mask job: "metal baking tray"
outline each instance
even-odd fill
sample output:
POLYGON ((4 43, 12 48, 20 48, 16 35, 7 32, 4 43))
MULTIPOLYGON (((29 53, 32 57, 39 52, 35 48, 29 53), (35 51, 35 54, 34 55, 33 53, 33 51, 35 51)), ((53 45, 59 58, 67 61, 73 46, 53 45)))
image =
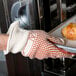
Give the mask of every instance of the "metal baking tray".
MULTIPOLYGON (((55 37, 59 37, 63 39, 64 38, 61 33, 61 29, 65 26, 66 26, 70 23, 76 23, 76 15, 75 15, 66 21, 62 23, 55 28, 49 32, 49 34, 55 37)), ((67 50, 69 52, 76 53, 76 40, 73 41, 69 40, 68 39, 69 43, 69 44, 62 45, 56 44, 57 47, 62 48, 65 50, 67 50)))

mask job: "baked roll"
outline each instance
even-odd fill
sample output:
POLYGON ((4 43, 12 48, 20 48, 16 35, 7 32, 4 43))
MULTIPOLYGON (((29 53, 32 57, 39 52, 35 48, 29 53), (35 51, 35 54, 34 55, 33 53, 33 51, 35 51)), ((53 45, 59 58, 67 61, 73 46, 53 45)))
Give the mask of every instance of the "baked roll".
POLYGON ((69 24, 63 28, 62 28, 61 32, 64 37, 70 40, 76 40, 76 23, 71 23, 69 24))

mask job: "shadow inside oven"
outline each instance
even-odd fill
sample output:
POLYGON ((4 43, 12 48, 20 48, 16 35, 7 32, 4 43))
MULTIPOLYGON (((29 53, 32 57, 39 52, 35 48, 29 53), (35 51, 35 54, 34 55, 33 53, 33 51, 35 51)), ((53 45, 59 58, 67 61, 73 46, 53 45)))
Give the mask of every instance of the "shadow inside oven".
POLYGON ((49 74, 54 74, 58 76, 76 76, 76 60, 74 56, 74 59, 64 58, 66 59, 61 58, 63 59, 56 58, 58 59, 50 59, 52 58, 46 59, 44 61, 44 72, 51 73, 49 74))

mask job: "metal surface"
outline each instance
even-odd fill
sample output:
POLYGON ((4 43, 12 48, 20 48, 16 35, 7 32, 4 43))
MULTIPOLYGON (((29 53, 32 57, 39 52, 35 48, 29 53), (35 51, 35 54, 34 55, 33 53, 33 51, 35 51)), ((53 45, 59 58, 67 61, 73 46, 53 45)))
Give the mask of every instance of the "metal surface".
POLYGON ((76 48, 71 47, 62 45, 56 44, 55 44, 57 47, 62 48, 67 51, 72 53, 76 53, 76 48))
MULTIPOLYGON (((44 13, 43 12, 43 1, 41 0, 37 0, 38 12, 39 16, 39 20, 40 26, 42 25, 41 24, 43 17, 44 13)), ((41 26, 40 28, 41 30, 41 26)))
POLYGON ((61 22, 65 20, 66 18, 66 0, 62 1, 64 0, 56 0, 57 2, 57 13, 59 18, 61 22))
POLYGON ((29 25, 29 21, 27 15, 27 7, 25 3, 25 0, 24 2, 20 1, 18 1, 14 3, 11 9, 11 16, 12 22, 16 20, 18 20, 20 23, 20 27, 24 28, 29 25), (22 4, 23 3, 25 4, 22 4))
POLYGON ((8 8, 7 0, 2 0, 3 2, 4 11, 5 13, 4 12, 6 21, 7 26, 7 30, 8 29, 10 22, 10 20, 8 8))
POLYGON ((19 9, 21 8, 21 5, 19 1, 18 1, 14 3, 11 9, 11 20, 14 21, 18 18, 19 9))
POLYGON ((15 2, 12 7, 11 10, 11 16, 12 22, 16 20, 19 20, 20 22, 20 26, 23 28, 29 29, 28 28, 30 29, 35 28, 36 24, 35 23, 36 19, 34 19, 38 17, 36 16, 37 12, 36 9, 37 11, 35 3, 37 2, 33 2, 36 0, 20 0, 16 2, 15 2))

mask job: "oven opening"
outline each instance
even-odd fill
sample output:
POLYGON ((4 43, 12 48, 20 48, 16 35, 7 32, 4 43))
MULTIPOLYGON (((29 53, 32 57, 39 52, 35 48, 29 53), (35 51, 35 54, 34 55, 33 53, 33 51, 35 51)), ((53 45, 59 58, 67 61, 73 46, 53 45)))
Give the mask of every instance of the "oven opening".
POLYGON ((70 72, 72 70, 70 69, 74 70, 72 69, 73 67, 75 63, 76 65, 76 61, 73 59, 64 58, 58 59, 60 58, 54 59, 50 58, 45 60, 44 61, 44 72, 45 72, 53 74, 60 76, 64 76, 70 72))

